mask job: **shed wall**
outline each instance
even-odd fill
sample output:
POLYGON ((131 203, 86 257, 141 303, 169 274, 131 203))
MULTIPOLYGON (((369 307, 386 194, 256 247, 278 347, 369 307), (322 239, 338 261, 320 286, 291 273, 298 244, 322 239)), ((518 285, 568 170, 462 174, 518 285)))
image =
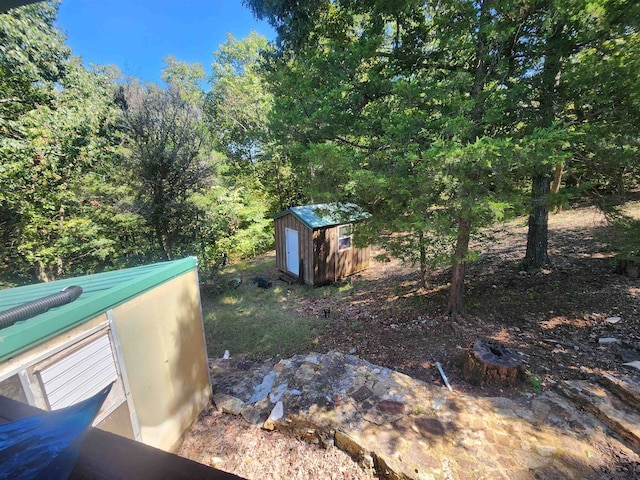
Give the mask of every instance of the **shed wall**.
POLYGON ((300 275, 306 284, 314 285, 314 273, 314 257, 313 232, 305 224, 292 214, 288 213, 274 220, 274 225, 276 245, 276 264, 279 270, 287 273, 286 256, 286 248, 285 229, 287 228, 298 231, 298 244, 299 255, 303 262, 303 269, 300 275))
POLYGON ((337 247, 338 243, 335 237, 338 228, 322 228, 313 231, 314 248, 316 253, 316 257, 314 261, 314 278, 313 285, 319 285, 337 280, 335 273, 337 247))
MULTIPOLYGON (((21 396, 18 400, 46 410, 50 409, 51 397, 46 394, 40 373, 42 369, 54 364, 59 365, 67 359, 82 345, 94 338, 98 337, 102 338, 108 333, 108 319, 106 314, 102 313, 96 317, 40 344, 0 364, 0 379, 4 379, 8 374, 12 374, 18 380, 18 372, 22 372, 28 385, 29 397, 21 396)), ((97 428, 129 438, 134 439, 129 411, 126 401, 122 404, 124 398, 123 387, 119 379, 112 389, 100 412, 110 411, 114 404, 119 406, 96 424, 97 428)), ((77 387, 79 377, 84 376, 93 377, 89 369, 76 377, 73 381, 77 387)), ((99 413, 97 418, 103 417, 103 413, 99 413)), ((19 389, 24 392, 21 384, 19 389)))
POLYGON ((352 247, 343 251, 339 251, 339 226, 333 226, 314 230, 313 234, 316 257, 314 267, 314 285, 318 285, 331 282, 342 279, 367 268, 369 264, 370 254, 370 245, 363 248, 352 247))
MULTIPOLYGON (((338 264, 337 278, 341 279, 354 274, 368 268, 370 257, 370 245, 363 248, 357 248, 353 247, 347 250, 338 253, 339 257, 338 264)), ((337 235, 336 237, 336 243, 337 241, 337 235)))
MULTIPOLYGON (((103 313, 88 321, 81 324, 74 328, 48 340, 28 350, 0 363, 0 379, 12 374, 29 366, 66 348, 84 338, 98 329, 105 328, 108 324, 107 316, 103 313)), ((46 408, 46 404, 44 401, 35 405, 40 408, 46 408)))
POLYGON ((139 422, 141 438, 144 443, 165 450, 170 450, 179 442, 184 432, 195 420, 208 403, 210 396, 210 390, 199 297, 197 275, 196 271, 191 271, 138 296, 114 309, 114 320, 119 336, 122 353, 126 367, 133 401, 139 422))

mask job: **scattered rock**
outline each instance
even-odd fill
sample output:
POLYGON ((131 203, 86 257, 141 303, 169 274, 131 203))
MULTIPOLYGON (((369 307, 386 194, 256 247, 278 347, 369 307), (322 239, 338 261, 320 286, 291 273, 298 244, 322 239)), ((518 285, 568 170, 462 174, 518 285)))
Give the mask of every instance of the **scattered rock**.
POLYGON ((358 389, 354 392, 349 395, 356 401, 361 402, 369 398, 373 395, 373 393, 370 389, 363 385, 358 389))
POLYGON ((364 454, 361 458, 359 463, 364 469, 373 470, 374 466, 374 460, 372 456, 368 454, 364 454))
POLYGON ((278 401, 272 411, 268 418, 265 422, 263 428, 270 430, 274 430, 276 426, 276 422, 282 419, 284 415, 284 406, 282 401, 278 401))
POLYGON ((251 425, 258 425, 263 423, 263 418, 261 414, 260 410, 255 407, 251 406, 247 406, 241 410, 241 414, 242 418, 251 425))
POLYGON ((271 371, 269 374, 265 375, 261 384, 254 387, 255 392, 250 398, 248 403, 255 403, 267 397, 271 390, 276 375, 276 371, 271 371))
POLYGON ((272 404, 273 403, 277 403, 285 392, 288 386, 285 382, 284 384, 279 385, 273 392, 269 393, 269 398, 272 404))
POLYGON ((245 406, 244 402, 238 398, 230 395, 218 393, 213 396, 213 400, 218 410, 224 413, 229 413, 235 415, 239 415, 245 406))
POLYGON ((634 368, 640 370, 640 361, 634 361, 632 362, 625 363, 622 365, 634 368))
POLYGON ((622 319, 618 316, 613 316, 615 317, 610 317, 604 320, 608 323, 611 324, 615 324, 619 323, 622 319))

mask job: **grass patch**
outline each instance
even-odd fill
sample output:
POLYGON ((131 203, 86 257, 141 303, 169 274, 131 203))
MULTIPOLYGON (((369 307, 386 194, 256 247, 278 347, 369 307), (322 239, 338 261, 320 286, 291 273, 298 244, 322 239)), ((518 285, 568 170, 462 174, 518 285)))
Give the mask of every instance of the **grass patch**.
POLYGON ((242 355, 255 360, 261 360, 267 358, 284 358, 314 349, 314 341, 328 323, 325 319, 298 313, 299 307, 307 297, 315 296, 320 293, 317 289, 305 288, 287 288, 285 284, 275 283, 271 289, 260 289, 250 281, 253 276, 265 276, 265 272, 274 272, 270 277, 275 278, 275 264, 272 257, 257 264, 249 262, 230 267, 221 274, 218 283, 221 291, 203 295, 202 299, 204 322, 208 353, 212 357, 221 357, 225 350, 229 350, 232 356, 242 355), (228 286, 229 279, 241 277, 243 282, 236 288, 228 286))
POLYGON ((533 393, 537 395, 541 395, 542 391, 542 384, 541 380, 530 371, 527 370, 526 374, 528 375, 531 386, 533 393))

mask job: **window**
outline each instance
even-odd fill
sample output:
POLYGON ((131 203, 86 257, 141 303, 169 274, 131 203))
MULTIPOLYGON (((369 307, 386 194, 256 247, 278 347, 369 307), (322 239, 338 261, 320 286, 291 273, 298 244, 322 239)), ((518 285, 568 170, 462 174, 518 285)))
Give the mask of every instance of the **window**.
POLYGON ((352 245, 353 228, 351 224, 339 226, 338 231, 339 242, 338 243, 339 247, 339 251, 350 249, 352 245))

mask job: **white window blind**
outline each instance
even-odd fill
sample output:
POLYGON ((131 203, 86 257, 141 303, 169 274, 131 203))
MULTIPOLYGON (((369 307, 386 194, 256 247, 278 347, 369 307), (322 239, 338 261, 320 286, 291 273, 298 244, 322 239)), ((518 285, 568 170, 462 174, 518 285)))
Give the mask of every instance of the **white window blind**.
POLYGON ((117 371, 108 334, 104 335, 81 347, 47 367, 38 372, 49 404, 52 410, 66 407, 90 397, 112 382, 117 379, 117 371))

